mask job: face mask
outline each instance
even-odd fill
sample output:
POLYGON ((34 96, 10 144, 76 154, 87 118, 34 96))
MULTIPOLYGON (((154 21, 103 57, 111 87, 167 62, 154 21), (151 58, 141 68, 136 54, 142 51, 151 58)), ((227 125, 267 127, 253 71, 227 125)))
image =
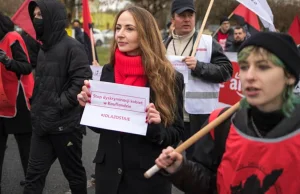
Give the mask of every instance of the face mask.
POLYGON ((37 37, 40 37, 38 38, 42 37, 42 36, 44 32, 44 28, 43 19, 35 18, 33 20, 33 25, 35 29, 37 37))

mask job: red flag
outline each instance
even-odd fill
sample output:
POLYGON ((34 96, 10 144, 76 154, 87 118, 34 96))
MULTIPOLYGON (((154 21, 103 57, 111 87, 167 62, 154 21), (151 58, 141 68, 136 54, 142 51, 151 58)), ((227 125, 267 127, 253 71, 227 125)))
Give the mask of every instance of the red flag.
POLYGON ((253 12, 247 8, 242 4, 238 4, 240 5, 233 11, 233 13, 235 17, 238 21, 239 24, 243 26, 243 25, 247 25, 248 29, 248 32, 251 34, 253 34, 259 31, 260 31, 260 27, 257 15, 253 12))
POLYGON ((35 39, 36 39, 36 35, 30 16, 28 10, 28 4, 32 1, 30 0, 25 0, 18 10, 17 11, 12 18, 12 20, 14 23, 14 24, 18 26, 28 34, 35 39))
POLYGON ((83 21, 84 36, 85 46, 88 53, 89 62, 91 65, 94 59, 93 58, 97 59, 96 55, 97 57, 94 47, 95 46, 91 43, 93 42, 94 44, 94 40, 93 36, 91 37, 90 29, 92 29, 92 21, 89 7, 88 0, 82 0, 83 19, 83 21), (93 47, 94 53, 95 54, 93 57, 92 49, 93 47))
POLYGON ((300 44, 300 21, 299 16, 295 16, 295 17, 290 27, 288 32, 293 38, 296 43, 296 44, 300 44))

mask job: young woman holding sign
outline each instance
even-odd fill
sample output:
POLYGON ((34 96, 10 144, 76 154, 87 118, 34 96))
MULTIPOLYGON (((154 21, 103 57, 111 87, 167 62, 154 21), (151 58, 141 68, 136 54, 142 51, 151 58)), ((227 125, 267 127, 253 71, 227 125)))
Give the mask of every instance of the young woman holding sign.
MULTIPOLYGON (((144 171, 153 165, 155 159, 165 147, 178 144, 183 134, 184 127, 183 122, 182 108, 183 100, 182 94, 183 88, 183 76, 176 72, 166 57, 166 51, 162 42, 161 36, 155 20, 151 14, 144 9, 133 6, 122 11, 117 15, 115 25, 115 38, 112 46, 110 64, 104 66, 102 72, 101 81, 135 86, 150 87, 150 99, 151 103, 146 107, 147 117, 145 121, 149 124, 146 136, 142 136, 101 129, 91 128, 96 132, 101 134, 97 153, 94 161, 96 164, 96 194, 171 194, 171 184, 159 173, 151 179, 145 179, 143 175, 144 171)), ((79 103, 83 106, 90 100, 89 82, 86 80, 81 93, 78 96, 79 103)))
MULTIPOLYGON (((181 154, 174 152, 172 146, 165 149, 157 159, 155 163, 166 171, 174 184, 179 188, 189 193, 211 193, 228 194, 247 193, 251 194, 264 193, 272 194, 285 193, 300 193, 299 177, 300 169, 300 157, 299 153, 300 143, 300 99, 294 95, 293 90, 299 78, 300 68, 300 55, 291 37, 284 34, 269 32, 262 32, 251 37, 242 45, 238 54, 238 60, 240 67, 240 79, 242 83, 242 90, 245 97, 241 102, 241 108, 228 119, 196 143, 196 149, 194 153, 194 161, 187 161, 181 154)), ((213 120, 225 110, 221 109, 213 112, 210 116, 209 121, 213 120)))

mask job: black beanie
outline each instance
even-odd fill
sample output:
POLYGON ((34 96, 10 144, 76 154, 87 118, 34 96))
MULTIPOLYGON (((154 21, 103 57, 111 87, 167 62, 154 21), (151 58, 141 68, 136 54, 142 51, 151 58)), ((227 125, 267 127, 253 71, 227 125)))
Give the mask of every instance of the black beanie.
POLYGON ((227 16, 223 16, 220 20, 220 25, 224 24, 223 23, 223 22, 228 21, 229 21, 229 18, 227 16))
POLYGON ((267 50, 277 56, 284 64, 286 68, 289 72, 290 73, 295 76, 296 80, 295 85, 298 83, 300 74, 300 54, 294 41, 292 37, 287 34, 280 33, 274 32, 260 32, 253 35, 244 42, 239 49, 238 53, 239 52, 244 48, 250 46, 254 46, 261 47, 267 50))

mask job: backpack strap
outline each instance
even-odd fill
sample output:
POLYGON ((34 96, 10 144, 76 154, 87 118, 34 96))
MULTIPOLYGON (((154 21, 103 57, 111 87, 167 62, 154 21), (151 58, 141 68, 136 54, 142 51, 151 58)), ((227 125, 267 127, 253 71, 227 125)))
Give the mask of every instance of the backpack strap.
MULTIPOLYGON (((226 142, 231 125, 231 117, 227 119, 214 129, 211 130, 210 133, 211 136, 214 141, 215 146, 214 149, 215 165, 217 166, 219 165, 225 151, 226 143, 226 142)), ((224 112, 230 108, 228 107, 224 108, 218 109, 212 112, 209 118, 209 122, 211 122, 224 112)))
MULTIPOLYGON (((210 115, 208 120, 209 122, 210 123, 217 118, 223 109, 226 109, 224 108, 219 108, 221 109, 217 109, 213 111, 210 115)), ((211 137, 212 135, 213 140, 215 140, 215 136, 214 131, 216 130, 212 129, 210 132, 211 137)))

